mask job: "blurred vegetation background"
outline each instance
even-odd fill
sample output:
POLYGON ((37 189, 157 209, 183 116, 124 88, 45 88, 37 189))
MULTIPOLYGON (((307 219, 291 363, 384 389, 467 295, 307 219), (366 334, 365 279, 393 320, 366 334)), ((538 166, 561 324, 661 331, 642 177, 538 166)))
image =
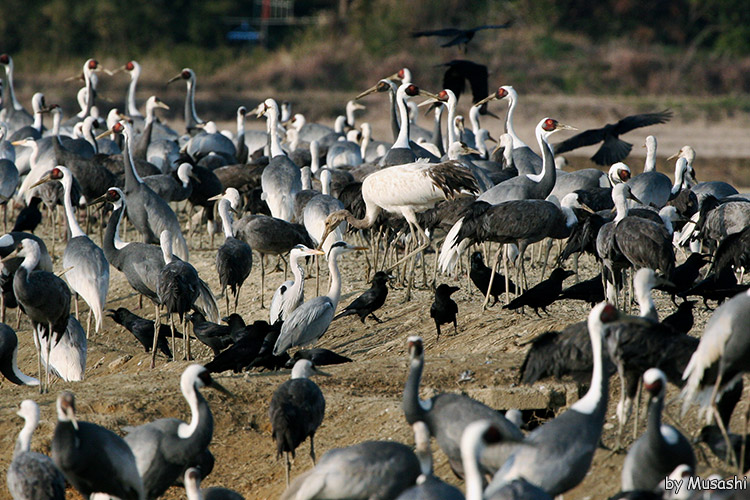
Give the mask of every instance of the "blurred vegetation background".
POLYGON ((286 91, 297 89, 362 89, 402 66, 411 67, 417 81, 439 82, 444 69, 438 65, 453 59, 469 59, 489 66, 491 87, 505 82, 524 87, 535 93, 600 94, 724 94, 736 96, 750 91, 750 11, 745 0, 421 0, 296 0, 288 3, 293 18, 269 25, 263 43, 229 41, 227 34, 246 20, 245 32, 263 31, 258 22, 266 7, 276 7, 279 0, 1 0, 0 5, 0 50, 16 57, 19 77, 33 68, 43 73, 79 67, 87 57, 95 57, 114 67, 135 58, 158 80, 186 65, 226 86, 238 85, 286 91), (411 38, 412 31, 450 27, 466 28, 512 21, 511 29, 479 31, 465 53, 458 47, 440 48, 443 38, 411 38))

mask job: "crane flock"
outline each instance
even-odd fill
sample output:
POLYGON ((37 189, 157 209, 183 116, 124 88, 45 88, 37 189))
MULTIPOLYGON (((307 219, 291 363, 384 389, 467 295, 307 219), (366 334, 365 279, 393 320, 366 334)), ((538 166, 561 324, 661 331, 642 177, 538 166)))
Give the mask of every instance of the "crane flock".
MULTIPOLYGON (((138 110, 138 83, 145 70, 134 60, 111 72, 95 59, 85 61, 79 111, 63 122, 61 107, 35 92, 27 113, 14 86, 14 58, 1 54, 5 75, 0 116, 0 203, 16 227, 0 238, 2 309, 18 308, 16 328, 0 322, 0 373, 21 391, 39 391, 39 405, 25 392, 18 415, 26 419, 13 451, 8 450, 7 486, 13 499, 61 499, 68 484, 86 498, 157 499, 179 483, 189 499, 265 497, 240 483, 202 488, 212 470, 233 466, 208 448, 221 431, 221 447, 240 445, 243 431, 268 428, 266 460, 285 455, 286 490, 280 498, 467 498, 550 498, 584 490, 600 446, 610 445, 607 421, 612 393, 620 398, 612 415, 619 423, 612 453, 624 452, 619 498, 675 498, 667 486, 676 477, 701 477, 696 442, 702 440, 739 474, 744 473, 747 431, 733 434, 732 415, 742 398, 743 374, 750 369, 750 286, 744 283, 750 215, 750 197, 723 180, 696 182, 696 151, 687 145, 674 155, 674 180, 664 173, 653 134, 643 138, 647 158, 641 173, 631 176, 630 145, 618 136, 672 120, 672 111, 634 115, 552 144, 551 134, 576 128, 549 116, 534 118, 538 152, 523 142, 514 123, 520 100, 516 88, 503 84, 485 98, 475 95, 465 128, 454 90, 425 91, 404 67, 346 103, 333 126, 313 122, 272 97, 215 120, 237 121, 233 132, 197 116, 198 74, 187 67, 169 81, 186 81, 183 135, 155 116, 170 109, 157 95, 145 100, 145 114, 138 110), (162 406, 160 418, 130 426, 97 418, 87 387, 96 387, 103 360, 87 367, 88 351, 124 352, 120 324, 146 349, 108 364, 116 372, 135 356, 143 381, 182 371, 179 387, 191 413, 187 423, 162 406), (523 358, 508 353, 514 387, 540 392, 539 380, 571 378, 588 387, 581 399, 541 410, 516 397, 523 413, 473 394, 452 392, 424 366, 459 363, 450 351, 465 345, 458 383, 471 383, 477 371, 503 353, 488 346, 517 344, 516 335, 481 319, 492 315, 533 326, 523 358), (370 384, 380 373, 400 389, 388 397, 402 401, 397 420, 376 430, 347 415, 355 404, 356 383, 370 384), (226 399, 205 398, 199 389, 209 386, 246 403, 262 369, 272 373, 290 367, 292 377, 266 390, 267 425, 230 423, 226 399), (356 124, 364 97, 387 92, 392 136, 375 139, 370 123, 356 124), (129 76, 125 106, 103 113, 95 97, 101 77, 129 76), (59 384, 50 456, 32 451, 32 436, 44 412, 53 417, 47 393, 59 384), (505 129, 494 152, 479 120, 496 99, 508 102, 505 129), (566 171, 558 167, 562 152, 605 141, 592 160, 598 167, 566 171), (321 365, 350 363, 366 377, 347 388, 333 378, 312 382, 321 365), (694 296, 719 303, 698 333, 694 296), (435 133, 418 126, 416 110, 425 104, 435 108, 435 133), (358 442, 333 438, 333 423, 349 420, 358 442), (304 282, 308 273, 329 280, 328 293, 309 292, 304 282), (406 367, 387 364, 378 343, 403 354, 406 367), (311 468, 304 457, 292 476, 292 457, 309 437, 311 468), (677 386, 682 407, 678 418, 670 412, 669 384, 677 386), (145 295, 154 305, 153 318, 131 312, 145 295), (263 299, 268 275, 277 288, 267 313, 263 299), (639 427, 640 387, 647 395, 648 416, 639 427), (696 402, 706 426, 690 436, 696 402), (79 295, 89 310, 85 330, 79 321, 79 295), (423 376, 435 389, 431 398, 419 397, 423 376), (457 286, 464 278, 472 280, 482 297, 472 300, 470 287, 457 286), (265 118, 265 130, 248 130, 245 120, 265 118), (32 344, 37 356, 37 378, 28 374, 32 344), (57 205, 63 205, 66 231, 57 231, 57 205), (675 312, 667 317, 668 301, 654 299, 658 291, 674 301, 675 312), (225 301, 225 326, 212 286, 225 301), (560 321, 560 302, 577 324, 560 321), (326 452, 316 461, 315 438, 319 436, 326 452), (299 349, 322 342, 350 357, 323 348, 299 349), (623 429, 634 412, 633 439, 623 429), (549 254, 556 240, 561 246, 553 265, 549 254), (269 257, 284 277, 267 272, 269 257), (431 436, 439 446, 437 463, 431 454, 431 436), (616 372, 621 383, 610 390, 609 379, 616 372), (456 479, 434 464, 447 462, 456 479), (337 313, 340 301, 360 295, 337 313), (412 432, 415 444, 396 442, 412 432), (220 246, 213 245, 213 234, 225 234, 220 246), (564 289, 563 280, 575 275, 576 283, 564 289), (45 115, 52 114, 52 129, 44 128, 45 115), (245 379, 220 374, 245 371, 245 379), (361 322, 335 319, 356 314, 361 322), (626 314, 636 301, 640 315, 626 314), (564 268, 573 255, 575 271, 564 268)), ((505 25, 414 33, 457 37, 447 44, 467 44, 476 31, 505 25)), ((508 374, 493 377, 492 390, 507 391, 508 374)))

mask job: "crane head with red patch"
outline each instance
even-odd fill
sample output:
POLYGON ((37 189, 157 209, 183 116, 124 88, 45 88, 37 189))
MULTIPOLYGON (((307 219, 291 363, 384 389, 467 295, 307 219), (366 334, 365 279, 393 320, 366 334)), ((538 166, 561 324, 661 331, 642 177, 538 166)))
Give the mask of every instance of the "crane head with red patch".
POLYGON ((415 336, 410 336, 407 341, 407 349, 409 353, 410 359, 416 359, 422 357, 424 352, 423 347, 423 341, 421 337, 415 336))
POLYGON ((10 56, 7 54, 3 54, 1 55, 0 56, 0 64, 6 65, 10 64, 10 56))
POLYGON ((136 68, 135 67, 134 61, 130 61, 125 65, 125 69, 128 71, 132 71, 136 68))

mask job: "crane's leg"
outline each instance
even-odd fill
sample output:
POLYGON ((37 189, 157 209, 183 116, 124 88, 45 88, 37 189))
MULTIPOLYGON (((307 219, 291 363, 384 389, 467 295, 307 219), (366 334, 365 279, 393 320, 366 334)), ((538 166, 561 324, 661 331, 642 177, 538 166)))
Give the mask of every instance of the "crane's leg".
POLYGON ((505 305, 508 305, 510 300, 509 297, 509 275, 508 262, 507 249, 507 245, 501 245, 501 249, 503 249, 502 257, 503 261, 503 268, 505 276, 504 275, 505 283, 505 305))
POLYGON ((640 404, 642 389, 642 378, 638 376, 637 388, 635 400, 635 411, 633 433, 633 440, 637 439, 637 434, 639 422, 640 413, 640 404))
POLYGON ((320 264, 319 255, 315 255, 314 257, 316 268, 316 296, 320 296, 320 264))
POLYGON ((441 332, 440 325, 437 320, 435 321, 437 333, 436 340, 436 345, 439 341, 439 337, 441 332))
POLYGON ((50 378, 50 358, 53 339, 53 334, 52 327, 51 323, 48 323, 48 328, 47 332, 48 336, 47 342, 46 365, 46 377, 45 392, 49 392, 50 378))
POLYGON ((92 313, 92 309, 90 307, 87 318, 86 334, 86 338, 88 339, 90 330, 92 313))
POLYGON ((183 324, 182 322, 183 330, 183 336, 185 344, 186 360, 190 361, 192 359, 190 341, 190 337, 187 330, 187 317, 183 315, 183 324))
POLYGON ((226 315, 229 316, 229 298, 228 294, 229 292, 227 288, 228 287, 224 287, 222 291, 223 296, 224 294, 225 299, 226 311, 226 315))
POLYGON ((169 316, 171 333, 171 337, 172 349, 173 353, 177 353, 176 346, 176 336, 174 322, 174 314, 170 312, 168 314, 169 316))
POLYGON ((548 238, 545 246, 545 250, 543 259, 542 264, 542 270, 540 278, 540 282, 543 280, 546 272, 550 251, 552 246, 554 242, 551 238, 548 238))
POLYGON ((389 267, 386 271, 390 271, 399 266, 408 259, 412 257, 418 253, 424 250, 428 247, 430 243, 429 238, 415 221, 411 223, 414 224, 417 230, 420 235, 420 239, 424 238, 423 242, 417 245, 415 249, 407 253, 403 256, 394 264, 389 267))
POLYGON ((232 312, 237 313, 238 301, 241 289, 242 284, 239 284, 236 289, 236 293, 234 295, 234 311, 232 312))
POLYGON ((618 376, 620 383, 620 397, 616 409, 616 414, 618 422, 618 427, 615 444, 612 449, 610 456, 621 451, 623 448, 621 441, 625 425, 629 417, 631 409, 625 399, 626 387, 625 382, 625 378, 620 365, 618 365, 618 376))
MULTIPOLYGON (((411 301, 411 293, 413 285, 416 262, 417 254, 415 254, 409 262, 406 262, 405 269, 404 273, 407 281, 407 287, 405 301, 411 301)), ((414 228, 411 223, 408 223, 411 237, 409 241, 414 242, 415 247, 419 246, 416 239, 414 228)), ((405 252, 407 247, 405 245, 405 252)))
MULTIPOLYGON (((495 272, 497 268, 500 258, 500 254, 504 249, 503 245, 500 245, 494 256, 493 255, 490 279, 482 307, 484 311, 487 307, 488 303, 495 277, 495 272)), ((507 291, 507 284, 506 289, 507 291)))
POLYGON ((746 463, 745 465, 745 455, 747 447, 748 420, 750 419, 750 404, 747 403, 744 415, 744 426, 742 434, 742 439, 740 451, 739 465, 739 469, 738 475, 743 474, 746 463))
POLYGON ((3 293, 0 293, 0 322, 5 323, 6 319, 6 308, 5 297, 3 293))
POLYGON ((75 313, 75 316, 78 321, 79 319, 79 310, 78 297, 78 293, 74 292, 75 313))
POLYGON ((722 379, 722 373, 719 371, 716 382, 712 391, 710 402, 712 411, 717 422, 716 422, 725 440, 727 452, 726 460, 728 465, 737 465, 738 461, 733 448, 726 428, 716 405, 716 399, 722 379))
POLYGON ((39 386, 40 394, 44 394, 44 381, 42 375, 41 347, 40 338, 39 334, 38 327, 33 327, 33 332, 36 349, 37 354, 38 368, 38 372, 39 386))
POLYGON ((155 309, 154 330, 152 346, 151 357, 151 369, 155 368, 155 363, 158 341, 159 334, 160 330, 160 316, 159 305, 155 303, 155 309))
POLYGON ((261 294, 260 292, 261 300, 261 309, 265 309, 264 304, 264 298, 265 284, 264 280, 265 272, 265 255, 261 253, 260 257, 261 269, 261 294))
POLYGON ((291 463, 290 458, 290 454, 289 452, 285 452, 285 457, 286 465, 285 469, 286 477, 286 485, 288 488, 290 483, 291 463))
POLYGON ((314 467, 316 464, 316 458, 314 444, 314 433, 312 433, 310 437, 310 456, 312 460, 314 467))

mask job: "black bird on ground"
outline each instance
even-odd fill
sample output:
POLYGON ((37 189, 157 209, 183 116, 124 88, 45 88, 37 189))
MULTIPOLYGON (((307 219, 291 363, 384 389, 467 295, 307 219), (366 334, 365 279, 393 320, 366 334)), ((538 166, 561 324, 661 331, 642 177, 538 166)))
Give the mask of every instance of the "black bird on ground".
MULTIPOLYGON (((726 440, 717 424, 712 424, 702 428, 695 442, 700 443, 705 443, 718 458, 725 461, 728 460, 726 440)), ((750 447, 746 444, 744 457, 741 456, 741 452, 743 436, 739 434, 729 433, 729 440, 734 451, 734 455, 738 461, 741 461, 746 465, 750 463, 750 447)), ((746 442, 750 444, 750 439, 746 437, 746 442)))
POLYGON ((290 358, 289 354, 286 351, 277 356, 273 354, 273 349, 280 334, 282 322, 278 322, 270 327, 262 343, 256 358, 248 365, 247 369, 254 368, 263 368, 267 370, 275 371, 285 367, 290 358))
POLYGON ((41 221, 42 215, 39 209, 39 205, 42 200, 37 197, 32 197, 28 206, 23 208, 20 212, 11 231, 14 232, 28 232, 33 233, 35 229, 41 221))
POLYGON ((336 353, 328 349, 322 348, 314 348, 312 349, 304 349, 295 352, 293 357, 287 361, 285 366, 288 368, 292 368, 299 359, 306 359, 312 362, 316 366, 323 366, 347 363, 354 360, 336 353))
POLYGON ((446 28, 434 30, 428 30, 412 32, 412 37, 437 36, 450 38, 450 40, 440 46, 444 48, 462 44, 464 53, 467 51, 468 44, 473 38, 478 31, 489 29, 503 29, 508 28, 512 25, 511 21, 500 25, 484 25, 468 29, 452 28, 446 28))
MULTIPOLYGON (((121 307, 115 310, 107 308, 106 312, 109 317, 132 333, 135 337, 143 346, 146 353, 150 352, 153 344, 154 326, 154 321, 143 318, 133 313, 124 307, 121 307)), ((172 359, 172 354, 168 344, 168 339, 171 335, 171 330, 169 324, 160 324, 159 336, 157 347, 166 357, 172 359)), ((182 334, 178 332, 174 332, 176 337, 181 338, 182 334)))
POLYGON ((507 309, 514 310, 526 306, 533 308, 537 316, 541 317, 538 310, 541 308, 548 315, 546 307, 553 303, 558 297, 562 290, 562 284, 565 279, 575 273, 572 271, 561 268, 555 268, 547 279, 534 286, 512 301, 508 304, 503 306, 503 309, 507 309))
POLYGON ((193 325, 193 332, 200 341, 212 349, 215 357, 224 349, 235 342, 237 333, 245 327, 245 323, 240 315, 234 313, 225 319, 228 325, 222 325, 207 321, 204 315, 198 312, 193 312, 189 318, 193 325))
POLYGON ((721 241, 716 250, 714 257, 714 261, 711 269, 717 273, 721 273, 726 269, 732 267, 735 269, 744 268, 750 268, 750 226, 739 232, 728 235, 721 241))
POLYGON ((219 373, 227 370, 231 370, 235 373, 239 373, 253 362, 256 358, 267 334, 272 327, 266 322, 259 320, 244 328, 245 333, 227 349, 215 356, 213 360, 204 366, 211 373, 219 373))
POLYGON ((710 259, 708 255, 697 253, 692 253, 682 265, 676 267, 671 277, 671 282, 665 282, 658 285, 655 288, 670 294, 674 303, 676 295, 691 288, 700 276, 700 272, 702 268, 710 259))
POLYGON ((364 325, 365 318, 369 315, 379 323, 383 322, 374 315, 374 311, 378 310, 384 303, 388 294, 388 289, 387 285, 388 275, 385 271, 377 271, 373 277, 372 282, 372 286, 335 316, 333 320, 346 316, 357 314, 364 325))
POLYGON ((726 300, 748 289, 750 285, 742 284, 738 284, 734 271, 730 268, 725 268, 720 274, 712 273, 689 289, 676 295, 684 298, 690 296, 698 296, 702 297, 705 308, 711 310, 708 304, 707 300, 715 300, 720 304, 726 300))
MULTIPOLYGON (((471 267, 469 275, 471 280, 483 296, 487 294, 487 291, 493 271, 484 263, 481 251, 477 251, 472 254, 470 259, 471 267)), ((491 306, 498 302, 498 297, 505 292, 505 277, 499 273, 495 273, 493 284, 490 294, 494 300, 491 306)), ((515 294, 516 292, 516 286, 513 282, 509 280, 509 292, 515 294)))
POLYGON ((678 332, 686 334, 691 330, 694 324, 693 308, 696 303, 696 301, 684 300, 673 313, 663 319, 661 323, 667 326, 678 332))
POLYGON ((619 136, 637 128, 664 123, 670 120, 673 114, 669 109, 656 113, 647 113, 628 116, 613 124, 608 124, 601 128, 587 130, 559 143, 554 145, 554 154, 559 155, 581 147, 592 145, 603 141, 602 147, 590 158, 594 163, 604 166, 611 165, 626 158, 632 149, 632 144, 618 138, 619 136))
POLYGON ((605 296, 601 272, 592 278, 580 282, 563 289, 558 297, 560 299, 582 300, 588 303, 592 306, 606 299, 605 296))
POLYGON ((444 284, 440 284, 435 291, 435 299, 430 308, 430 316, 434 319, 437 331, 437 337, 436 341, 439 341, 439 337, 441 332, 440 326, 452 322, 454 326, 454 333, 457 333, 457 324, 456 317, 458 313, 458 308, 456 303, 450 296, 461 288, 444 284))

